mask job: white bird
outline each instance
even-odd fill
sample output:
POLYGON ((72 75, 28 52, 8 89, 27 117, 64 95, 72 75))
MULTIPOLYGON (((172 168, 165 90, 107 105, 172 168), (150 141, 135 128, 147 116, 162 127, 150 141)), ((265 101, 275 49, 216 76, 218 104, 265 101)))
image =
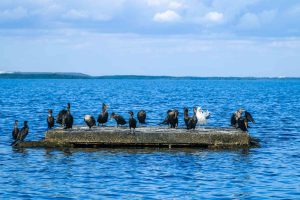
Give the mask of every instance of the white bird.
POLYGON ((208 119, 210 115, 210 112, 206 110, 207 111, 203 111, 201 107, 198 107, 197 109, 196 116, 198 120, 198 124, 202 125, 205 124, 206 124, 206 119, 208 119))

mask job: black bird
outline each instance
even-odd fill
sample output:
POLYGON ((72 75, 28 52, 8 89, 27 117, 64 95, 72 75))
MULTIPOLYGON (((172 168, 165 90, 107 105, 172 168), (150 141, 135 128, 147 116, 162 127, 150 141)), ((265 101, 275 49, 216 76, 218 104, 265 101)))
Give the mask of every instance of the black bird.
POLYGON ((233 113, 231 117, 231 126, 233 126, 237 128, 238 124, 237 125, 238 120, 241 116, 244 111, 243 109, 239 109, 233 113))
POLYGON ((86 124, 89 128, 90 130, 91 128, 91 127, 96 125, 96 122, 94 117, 90 115, 85 115, 84 120, 86 124))
POLYGON ((191 129, 195 129, 196 127, 197 121, 198 121, 196 116, 197 108, 195 108, 193 109, 194 113, 192 117, 189 117, 188 114, 188 108, 184 108, 184 121, 186 126, 188 130, 191 129))
POLYGON ((47 119, 48 129, 52 129, 50 128, 54 127, 54 122, 55 120, 53 116, 52 117, 52 112, 54 112, 50 109, 49 108, 48 113, 49 113, 47 119))
POLYGON ((63 109, 64 110, 61 110, 58 114, 56 118, 56 123, 60 124, 61 126, 65 125, 63 123, 63 119, 66 114, 67 114, 67 110, 63 109))
POLYGON ((239 128, 243 131, 247 131, 248 129, 248 123, 247 118, 243 116, 244 117, 240 117, 237 122, 237 128, 239 128))
POLYGON ((24 121, 24 125, 23 126, 19 132, 16 139, 15 140, 12 144, 14 147, 18 142, 23 141, 24 141, 24 140, 28 134, 29 132, 28 122, 26 121, 24 121))
POLYGON ((145 123, 146 116, 146 112, 144 110, 140 110, 137 114, 137 117, 140 124, 145 124, 146 122, 145 123))
POLYGON ((170 125, 170 128, 174 128, 178 127, 178 114, 179 114, 178 110, 174 109, 175 110, 169 110, 167 111, 167 115, 164 121, 159 124, 166 124, 170 125))
POLYGON ((188 127, 191 129, 195 129, 198 121, 196 114, 197 113, 197 109, 195 106, 193 109, 193 116, 190 121, 189 120, 188 127))
POLYGON ((241 109, 238 110, 232 114, 231 121, 231 125, 235 127, 236 128, 245 129, 244 126, 246 123, 246 129, 249 128, 248 122, 256 123, 252 116, 248 111, 241 109))
POLYGON ((137 123, 136 119, 133 118, 134 113, 131 111, 129 111, 130 116, 129 121, 129 123, 130 133, 132 128, 133 128, 133 132, 134 134, 135 130, 137 123))
POLYGON ((70 103, 68 103, 67 106, 67 112, 63 117, 62 124, 64 125, 64 129, 68 129, 72 128, 73 124, 73 117, 70 112, 70 103))
POLYGON ((14 127, 13 126, 12 136, 13 140, 16 140, 19 132, 18 124, 18 120, 15 120, 14 127))
POLYGON ((98 121, 98 127, 101 123, 103 127, 103 123, 104 125, 108 120, 108 112, 105 110, 109 107, 107 105, 103 103, 102 106, 102 111, 98 116, 97 123, 98 121))
POLYGON ((117 127, 120 125, 125 125, 126 123, 125 119, 120 115, 118 115, 113 112, 113 114, 112 112, 110 117, 111 119, 114 118, 115 119, 117 123, 117 127))

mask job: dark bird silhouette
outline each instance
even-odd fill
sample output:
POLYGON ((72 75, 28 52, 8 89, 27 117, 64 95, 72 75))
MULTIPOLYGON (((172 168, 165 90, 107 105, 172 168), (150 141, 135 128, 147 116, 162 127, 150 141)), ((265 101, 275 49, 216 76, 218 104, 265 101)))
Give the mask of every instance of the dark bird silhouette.
POLYGON ((108 112, 106 111, 108 107, 107 105, 103 103, 102 106, 102 111, 98 116, 97 123, 98 121, 98 127, 101 123, 103 127, 103 123, 104 125, 108 120, 108 112))
POLYGON ((92 127, 96 125, 96 123, 95 118, 93 116, 89 115, 85 115, 84 120, 86 124, 89 128, 90 130, 91 128, 92 127))
POLYGON ((134 113, 131 111, 129 111, 130 116, 129 121, 129 123, 130 133, 132 128, 133 128, 133 132, 134 134, 135 130, 137 123, 136 119, 133 118, 134 113))
POLYGON ((68 103, 67 106, 67 112, 63 117, 62 124, 63 122, 64 128, 64 129, 68 129, 72 128, 73 124, 73 116, 71 115, 70 108, 70 103, 68 103))
POLYGON ((232 114, 231 119, 231 125, 235 127, 235 128, 239 128, 244 131, 248 131, 247 130, 249 127, 250 129, 249 122, 255 123, 255 121, 252 116, 248 111, 242 109, 240 109, 235 112, 235 113, 232 114))
POLYGON ((53 116, 52 117, 52 112, 54 112, 50 109, 49 108, 48 113, 49 113, 47 119, 48 129, 50 129, 54 127, 54 122, 55 120, 53 116))
POLYGON ((112 114, 111 112, 111 118, 110 116, 111 120, 113 117, 117 123, 117 127, 120 125, 125 125, 126 123, 125 119, 120 115, 118 115, 113 112, 112 114))
POLYGON ((178 114, 179 114, 178 110, 174 109, 175 110, 169 110, 167 111, 167 115, 164 121, 159 124, 166 124, 170 125, 170 128, 174 128, 178 127, 178 114))
POLYGON ((28 122, 26 121, 24 121, 24 125, 23 126, 19 132, 16 139, 12 144, 14 147, 18 142, 23 141, 24 141, 24 140, 28 134, 29 132, 28 122))
POLYGON ((240 117, 237 122, 237 128, 241 129, 243 131, 247 131, 248 129, 248 122, 246 118, 247 117, 242 116, 244 117, 240 117))
POLYGON ((137 114, 137 117, 140 124, 145 124, 146 122, 145 123, 146 117, 146 112, 144 110, 140 110, 137 114))
POLYGON ((193 111, 194 113, 192 117, 189 117, 188 114, 188 108, 184 108, 184 121, 186 126, 188 130, 191 129, 195 129, 196 127, 197 121, 198 121, 196 116, 197 108, 194 108, 193 111))
POLYGON ((67 111, 68 110, 64 109, 62 110, 58 113, 58 114, 56 118, 56 123, 60 124, 61 126, 65 125, 63 123, 63 119, 67 113, 67 111))
POLYGON ((13 126, 12 136, 13 140, 16 140, 19 132, 18 124, 18 120, 15 120, 14 127, 13 126))
POLYGON ((241 116, 244 111, 243 109, 239 109, 233 113, 231 117, 231 126, 233 126, 237 128, 238 124, 237 125, 238 120, 241 116))

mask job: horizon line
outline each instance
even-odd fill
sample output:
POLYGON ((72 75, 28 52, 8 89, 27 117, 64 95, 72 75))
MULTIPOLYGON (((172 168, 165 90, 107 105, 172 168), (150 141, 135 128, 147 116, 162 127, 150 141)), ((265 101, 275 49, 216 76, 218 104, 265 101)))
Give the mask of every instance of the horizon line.
POLYGON ((13 76, 41 76, 50 75, 66 76, 80 79, 81 78, 101 78, 126 77, 130 77, 135 78, 142 77, 147 78, 145 77, 156 78, 249 78, 266 79, 270 78, 285 79, 296 79, 300 78, 300 77, 294 76, 199 76, 185 75, 181 76, 173 75, 155 75, 135 74, 124 74, 98 75, 92 75, 80 72, 31 72, 11 71, 0 71, 0 78, 5 78, 5 77, 9 78, 13 78, 13 76))

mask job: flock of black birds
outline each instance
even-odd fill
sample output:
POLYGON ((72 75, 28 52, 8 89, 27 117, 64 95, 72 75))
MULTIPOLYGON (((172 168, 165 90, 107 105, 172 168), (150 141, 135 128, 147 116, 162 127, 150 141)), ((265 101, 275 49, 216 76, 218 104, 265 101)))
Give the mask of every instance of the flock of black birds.
MULTIPOLYGON (((248 122, 251 121, 252 123, 256 123, 250 113, 243 109, 239 109, 232 114, 231 121, 231 125, 236 128, 246 131, 249 127, 248 122)), ((57 123, 64 127, 64 129, 71 129, 73 125, 73 117, 70 110, 71 106, 69 102, 67 105, 67 109, 64 109, 59 112, 56 119, 56 123, 57 123)), ((28 121, 24 121, 23 127, 19 131, 18 124, 18 120, 15 121, 12 133, 12 137, 14 141, 11 145, 16 145, 19 141, 23 141, 29 133, 28 121)), ((198 121, 196 114, 198 108, 194 107, 193 110, 193 115, 189 116, 188 112, 188 108, 184 108, 184 121, 187 129, 195 129, 198 121)), ((159 123, 159 125, 163 124, 167 124, 171 128, 178 128, 178 110, 174 109, 167 111, 167 115, 163 122, 159 123)), ((102 110, 97 119, 98 126, 104 126, 105 123, 107 123, 109 115, 107 111, 108 106, 103 103, 102 106, 102 110)), ((122 116, 112 112, 110 116, 111 119, 115 119, 117 126, 127 124, 126 120, 122 116)), ((130 116, 128 122, 130 130, 134 132, 137 125, 137 121, 134 117, 134 113, 132 111, 128 111, 130 116)), ((53 116, 53 111, 49 108, 47 120, 48 129, 52 129, 55 124, 55 120, 53 116)), ((94 117, 90 115, 85 115, 84 120, 86 124, 90 129, 96 125, 96 121, 94 117)), ((137 114, 138 121, 141 125, 146 123, 146 113, 144 110, 140 110, 137 114)))

